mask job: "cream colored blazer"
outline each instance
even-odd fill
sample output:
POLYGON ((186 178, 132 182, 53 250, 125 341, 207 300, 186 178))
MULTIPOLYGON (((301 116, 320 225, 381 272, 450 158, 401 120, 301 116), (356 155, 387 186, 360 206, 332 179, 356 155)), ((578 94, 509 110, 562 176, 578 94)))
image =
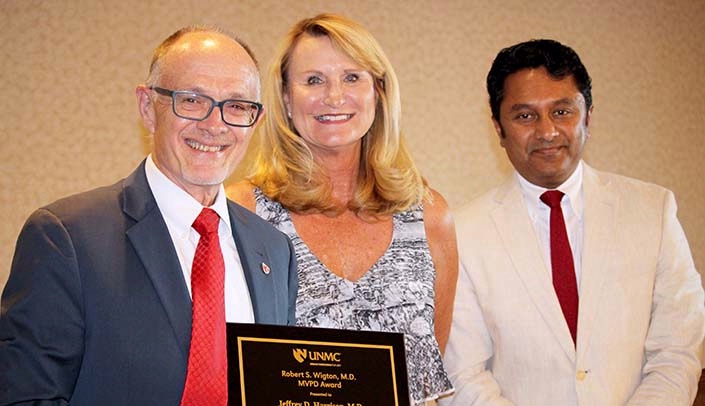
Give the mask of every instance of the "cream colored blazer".
POLYGON ((460 260, 460 270, 451 333, 445 358, 446 366, 456 387, 456 394, 442 401, 440 405, 580 405, 593 406, 626 405, 690 405, 694 399, 701 367, 700 360, 705 332, 705 311, 703 290, 682 228, 676 217, 676 204, 672 193, 661 187, 616 175, 599 172, 585 165, 583 184, 584 204, 584 235, 577 344, 575 348, 552 286, 550 269, 545 263, 515 177, 473 202, 456 215, 460 260))

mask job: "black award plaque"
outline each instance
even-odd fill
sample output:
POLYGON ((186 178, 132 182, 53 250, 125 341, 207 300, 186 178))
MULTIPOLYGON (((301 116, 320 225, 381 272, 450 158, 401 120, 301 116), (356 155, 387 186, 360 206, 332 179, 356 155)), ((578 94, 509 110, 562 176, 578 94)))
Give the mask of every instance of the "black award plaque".
POLYGON ((251 324, 227 323, 228 357, 229 405, 256 406, 410 406, 409 398, 403 333, 391 333, 251 324))

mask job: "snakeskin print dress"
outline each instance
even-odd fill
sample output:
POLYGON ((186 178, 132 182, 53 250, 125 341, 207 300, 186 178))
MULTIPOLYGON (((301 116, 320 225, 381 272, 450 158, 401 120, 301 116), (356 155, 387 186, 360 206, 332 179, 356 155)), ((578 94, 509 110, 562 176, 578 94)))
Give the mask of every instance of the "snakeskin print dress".
POLYGON ((267 198, 260 190, 256 189, 256 213, 289 236, 295 248, 298 264, 299 287, 296 314, 298 325, 303 326, 341 329, 398 332, 405 333, 405 341, 410 394, 414 404, 421 405, 451 391, 452 385, 443 367, 441 354, 434 333, 434 292, 435 270, 431 257, 424 227, 422 206, 393 215, 393 239, 386 252, 377 261, 357 282, 350 281, 333 274, 311 251, 297 233, 289 212, 278 203, 267 198))

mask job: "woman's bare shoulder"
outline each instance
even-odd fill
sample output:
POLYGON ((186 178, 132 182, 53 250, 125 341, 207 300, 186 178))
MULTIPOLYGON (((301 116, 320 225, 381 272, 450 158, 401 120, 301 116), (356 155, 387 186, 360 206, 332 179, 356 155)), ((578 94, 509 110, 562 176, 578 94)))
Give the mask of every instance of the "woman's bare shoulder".
POLYGON ((440 193, 433 189, 429 189, 430 193, 430 198, 424 200, 424 222, 428 224, 432 227, 438 227, 447 231, 447 227, 453 227, 453 219, 448 205, 446 200, 440 193))
POLYGON ((246 179, 235 183, 230 184, 225 188, 227 197, 231 200, 237 203, 255 213, 255 197, 254 190, 256 186, 246 179))

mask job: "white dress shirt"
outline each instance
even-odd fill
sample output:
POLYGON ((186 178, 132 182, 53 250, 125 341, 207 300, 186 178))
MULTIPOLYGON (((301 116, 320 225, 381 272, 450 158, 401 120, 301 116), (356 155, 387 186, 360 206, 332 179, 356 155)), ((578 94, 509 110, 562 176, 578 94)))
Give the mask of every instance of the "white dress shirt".
MULTIPOLYGON (((147 180, 157 204, 166 224, 180 262, 186 284, 191 295, 191 269, 195 252, 200 236, 191 226, 204 207, 188 193, 175 184, 160 171, 155 164, 150 153, 146 160, 145 169, 147 180)), ((234 241, 224 188, 221 184, 217 197, 211 208, 220 216, 219 229, 218 233, 225 266, 225 284, 224 291, 226 322, 233 322, 254 323, 254 317, 252 304, 239 255, 234 241)))
MULTIPOLYGON (((561 202, 561 207, 566 225, 568 237, 573 255, 577 286, 579 292, 580 286, 584 223, 584 202, 582 189, 583 164, 581 160, 576 169, 566 181, 557 188, 552 190, 559 190, 565 194, 561 202)), ((536 234, 541 245, 544 260, 547 265, 546 269, 551 270, 550 239, 550 207, 541 201, 540 197, 545 191, 549 190, 531 183, 516 172, 523 198, 536 234)))

